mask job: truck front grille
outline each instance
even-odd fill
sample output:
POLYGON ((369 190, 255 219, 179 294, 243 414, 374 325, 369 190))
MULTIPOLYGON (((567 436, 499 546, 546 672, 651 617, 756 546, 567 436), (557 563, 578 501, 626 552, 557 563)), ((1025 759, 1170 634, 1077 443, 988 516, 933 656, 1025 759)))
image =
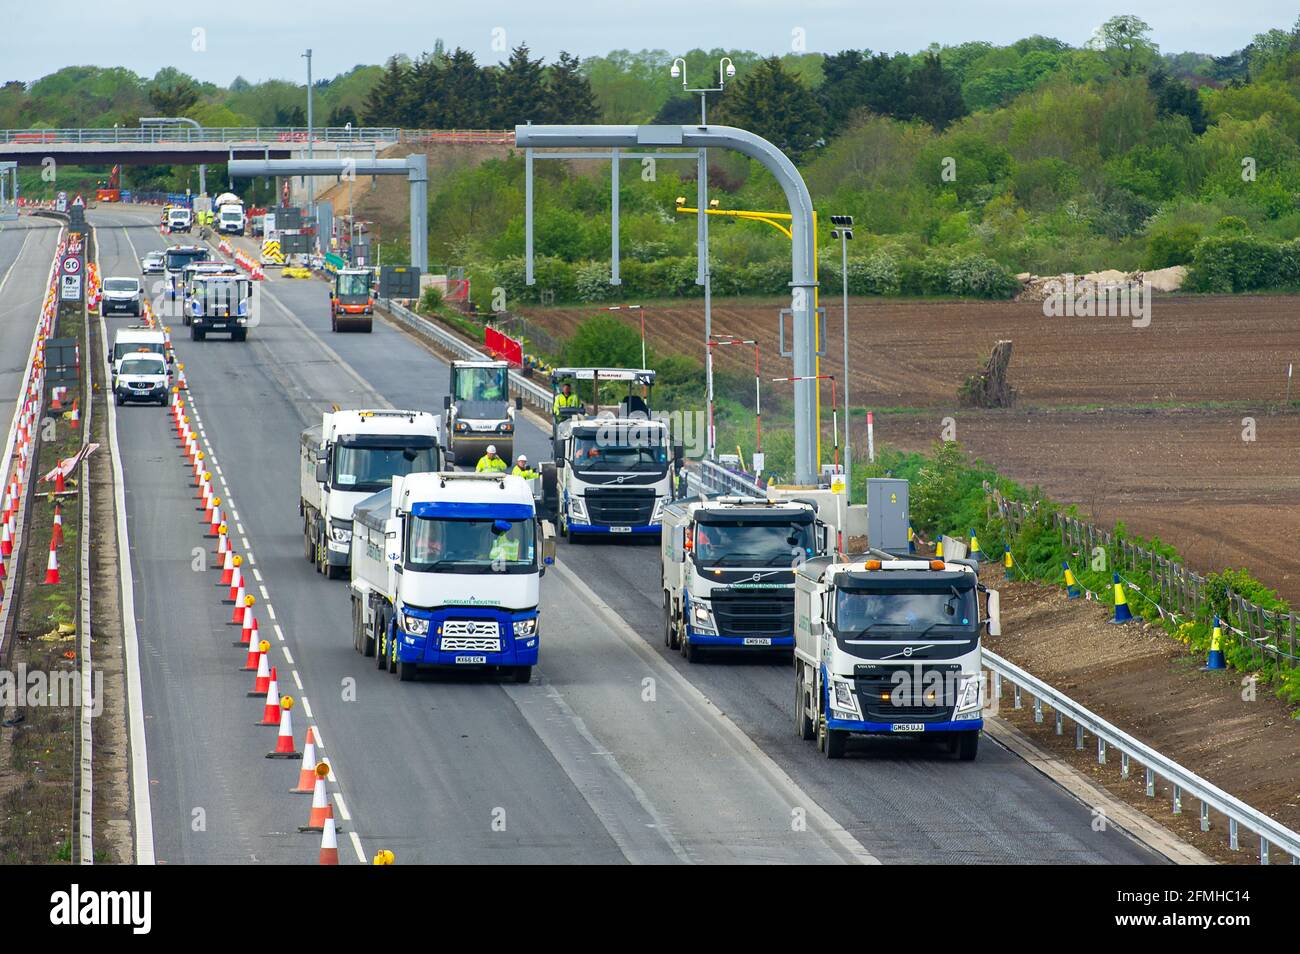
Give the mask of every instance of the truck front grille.
POLYGON ((711 598, 711 604, 720 635, 739 637, 753 636, 764 637, 789 636, 793 635, 794 601, 793 590, 756 593, 715 591, 711 598))
POLYGON ((955 674, 960 667, 948 665, 944 666, 860 667, 855 679, 855 688, 867 722, 941 722, 951 720, 955 703, 955 674), (902 672, 906 678, 902 681, 896 682, 894 672, 902 672), (934 699, 929 698, 930 691, 934 691, 934 699), (905 703, 896 705, 895 699, 905 703))
POLYGON ((653 514, 655 502, 655 493, 653 489, 619 490, 603 488, 589 488, 584 495, 588 514, 591 524, 613 526, 632 526, 648 524, 653 514))
POLYGON ((440 648, 444 651, 473 652, 500 652, 500 630, 497 621, 488 619, 453 619, 443 622, 441 629, 440 648))

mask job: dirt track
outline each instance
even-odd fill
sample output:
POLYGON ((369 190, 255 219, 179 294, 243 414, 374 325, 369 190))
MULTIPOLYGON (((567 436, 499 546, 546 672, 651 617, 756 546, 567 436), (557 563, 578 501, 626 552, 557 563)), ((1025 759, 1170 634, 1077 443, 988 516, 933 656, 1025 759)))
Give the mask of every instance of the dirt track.
MULTIPOLYGON (((1122 520, 1137 533, 1157 535, 1177 547, 1201 572, 1241 565, 1300 604, 1300 471, 1294 456, 1300 444, 1300 410, 1285 408, 1287 363, 1300 357, 1300 302, 1293 297, 1187 297, 1155 298, 1150 327, 1134 329, 1126 318, 1044 318, 1040 304, 861 300, 851 303, 850 319, 853 404, 877 409, 877 441, 913 450, 927 449, 939 438, 943 417, 953 416, 961 445, 1019 482, 1040 485, 1051 495, 1104 522, 1122 520), (1010 377, 1020 396, 1015 411, 978 412, 956 407, 959 382, 981 365, 993 342, 1002 337, 1015 342, 1010 377), (1255 441, 1242 440, 1245 417, 1255 419, 1255 441)), ((789 363, 776 357, 776 300, 715 306, 714 329, 763 341, 763 365, 780 375, 789 363)), ((702 349, 702 304, 672 302, 647 306, 647 329, 655 348, 694 355, 702 349)), ((597 309, 535 309, 528 316, 560 335, 597 309)), ((838 375, 841 325, 832 300, 828 333, 833 344, 822 368, 838 375)), ((717 359, 743 373, 752 368, 752 351, 723 348, 717 359)), ((855 447, 865 447, 865 435, 855 434, 855 447)), ((1300 380, 1291 400, 1300 398, 1300 380)))

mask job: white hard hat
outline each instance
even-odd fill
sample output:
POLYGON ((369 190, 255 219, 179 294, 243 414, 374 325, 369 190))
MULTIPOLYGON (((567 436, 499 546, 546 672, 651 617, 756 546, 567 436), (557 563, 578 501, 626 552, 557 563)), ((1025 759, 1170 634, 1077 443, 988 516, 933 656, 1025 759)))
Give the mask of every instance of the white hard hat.
POLYGON ((495 454, 496 450, 495 445, 488 445, 486 449, 486 453, 491 454, 495 454))
POLYGON ((517 461, 527 462, 527 458, 526 454, 522 454, 518 455, 517 461))

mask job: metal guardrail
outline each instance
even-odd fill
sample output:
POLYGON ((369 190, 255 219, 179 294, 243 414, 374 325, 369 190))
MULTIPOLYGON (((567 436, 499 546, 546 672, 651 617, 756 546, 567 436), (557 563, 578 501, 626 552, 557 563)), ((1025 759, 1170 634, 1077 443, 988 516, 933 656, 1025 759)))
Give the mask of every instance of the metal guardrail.
POLYGON ((713 461, 702 459, 687 462, 688 485, 693 492, 702 492, 708 494, 731 494, 766 498, 767 493, 766 487, 759 484, 746 475, 736 473, 713 461))
MULTIPOLYGON (((421 334, 431 338, 442 348, 466 360, 491 360, 491 356, 475 348, 435 322, 421 316, 394 301, 380 298, 380 302, 396 320, 421 334)), ((527 405, 550 414, 553 406, 554 396, 552 391, 512 370, 509 375, 510 385, 523 399, 527 405)))
POLYGON ((1156 778, 1166 779, 1173 787, 1171 807, 1174 814, 1181 814, 1183 796, 1188 795, 1201 801, 1200 823, 1202 831, 1210 831, 1211 810, 1228 817, 1230 848, 1239 849, 1239 829, 1243 827, 1258 834, 1260 864, 1269 864, 1269 846, 1277 846, 1289 855, 1293 864, 1300 864, 1300 834, 1289 829, 1119 729, 1074 700, 989 650, 982 651, 983 666, 994 674, 994 699, 1000 699, 1003 679, 1015 686, 1015 708, 1021 708, 1021 689, 1026 690, 1034 700, 1035 721, 1042 722, 1044 704, 1056 711, 1056 733, 1062 733, 1065 718, 1076 725, 1076 749, 1082 749, 1084 734, 1089 733, 1097 739, 1098 764, 1106 764, 1108 748, 1116 748, 1121 754, 1121 777, 1128 778, 1134 761, 1145 768, 1146 795, 1154 799, 1156 778))

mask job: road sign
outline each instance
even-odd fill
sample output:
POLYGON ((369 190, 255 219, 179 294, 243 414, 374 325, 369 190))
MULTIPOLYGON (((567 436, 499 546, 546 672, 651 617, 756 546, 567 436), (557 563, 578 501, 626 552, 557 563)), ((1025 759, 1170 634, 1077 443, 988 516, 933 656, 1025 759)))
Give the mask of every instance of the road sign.
POLYGON ((63 271, 70 275, 75 275, 79 273, 81 268, 81 258, 72 255, 68 255, 63 259, 62 266, 63 271))
POLYGON ((82 275, 78 274, 65 274, 61 276, 60 293, 60 300, 73 302, 82 300, 82 275))
POLYGON ((57 194, 55 206, 56 211, 61 212, 67 212, 68 200, 67 193, 62 191, 57 194))
POLYGON ((72 205, 75 207, 80 207, 84 208, 85 202, 82 194, 78 193, 73 200, 72 205))
POLYGON ((420 269, 408 266, 382 266, 380 274, 380 296, 385 298, 414 299, 419 297, 420 269))

